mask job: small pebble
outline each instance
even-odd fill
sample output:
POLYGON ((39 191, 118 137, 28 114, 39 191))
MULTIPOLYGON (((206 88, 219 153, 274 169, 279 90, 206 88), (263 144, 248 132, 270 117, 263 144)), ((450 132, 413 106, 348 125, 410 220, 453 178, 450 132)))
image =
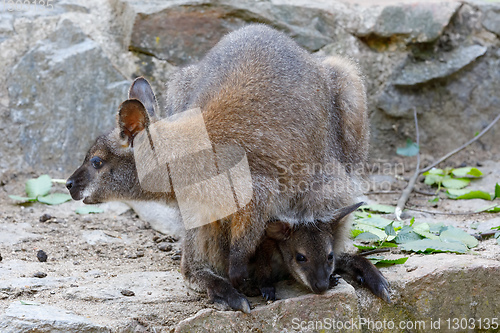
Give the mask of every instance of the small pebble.
POLYGON ((45 278, 47 275, 47 273, 43 272, 36 272, 33 276, 37 278, 45 278))
POLYGON ((167 252, 172 250, 172 245, 166 242, 162 242, 158 244, 158 248, 160 251, 164 251, 167 252))
POLYGON ((180 254, 176 254, 172 256, 171 259, 174 260, 180 260, 181 259, 181 255, 180 254))
POLYGON ((49 214, 42 214, 44 215, 40 216, 39 221, 43 223, 44 222, 46 222, 52 219, 53 217, 49 214))
POLYGON ((144 257, 145 254, 144 251, 140 250, 136 252, 137 257, 144 257))
POLYGON ((121 294, 125 296, 135 296, 135 293, 134 292, 130 290, 124 289, 125 290, 121 290, 121 294))
POLYGON ((153 239, 156 243, 160 243, 165 242, 173 243, 178 241, 178 238, 171 236, 154 236, 153 239))
POLYGON ((46 262, 48 257, 47 258, 47 254, 42 250, 39 250, 37 253, 37 257, 40 262, 46 262))

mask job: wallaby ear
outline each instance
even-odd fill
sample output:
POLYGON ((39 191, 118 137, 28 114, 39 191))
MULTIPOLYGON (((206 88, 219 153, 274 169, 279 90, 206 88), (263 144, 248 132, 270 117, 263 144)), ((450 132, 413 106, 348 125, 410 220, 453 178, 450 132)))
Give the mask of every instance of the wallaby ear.
POLYGON ((290 237, 292 230, 291 226, 288 223, 280 221, 275 221, 268 224, 266 231, 266 236, 275 240, 279 241, 288 239, 290 237))
POLYGON ((151 119, 155 119, 157 116, 158 104, 154 93, 149 83, 146 79, 142 77, 137 77, 134 81, 130 87, 128 95, 128 99, 136 99, 140 101, 143 105, 147 111, 151 119))
POLYGON ((129 99, 122 103, 119 109, 117 117, 118 119, 118 125, 121 131, 122 137, 127 136, 128 140, 130 146, 133 146, 133 140, 136 135, 143 130, 149 126, 150 122, 149 116, 147 111, 143 104, 138 100, 134 99, 129 99))
POLYGON ((342 224, 340 223, 344 217, 345 217, 356 210, 361 206, 365 204, 364 202, 359 202, 359 203, 341 208, 334 211, 332 216, 326 221, 321 221, 324 223, 319 224, 323 230, 330 232, 331 234, 335 234, 338 229, 342 224))
POLYGON ((356 210, 361 206, 365 204, 364 202, 359 202, 359 203, 349 206, 341 208, 335 211, 334 214, 331 219, 333 221, 339 221, 343 218, 356 210))

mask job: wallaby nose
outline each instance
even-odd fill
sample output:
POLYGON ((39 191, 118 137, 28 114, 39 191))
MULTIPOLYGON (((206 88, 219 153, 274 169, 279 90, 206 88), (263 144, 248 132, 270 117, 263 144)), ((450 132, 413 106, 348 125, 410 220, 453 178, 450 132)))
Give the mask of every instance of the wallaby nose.
POLYGON ((317 281, 314 285, 315 288, 314 292, 317 293, 322 293, 326 291, 328 289, 329 285, 329 281, 317 281))
POLYGON ((68 179, 66 183, 66 188, 69 190, 71 190, 72 186, 73 188, 74 181, 72 179, 68 179))

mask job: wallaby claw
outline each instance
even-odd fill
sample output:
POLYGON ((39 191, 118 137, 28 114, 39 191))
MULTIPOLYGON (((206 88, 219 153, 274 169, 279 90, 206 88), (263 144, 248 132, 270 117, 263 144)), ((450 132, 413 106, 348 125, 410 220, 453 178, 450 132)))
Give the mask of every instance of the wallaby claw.
POLYGON ((275 287, 271 286, 272 287, 262 287, 261 290, 262 297, 267 301, 275 301, 276 299, 275 291, 275 287))

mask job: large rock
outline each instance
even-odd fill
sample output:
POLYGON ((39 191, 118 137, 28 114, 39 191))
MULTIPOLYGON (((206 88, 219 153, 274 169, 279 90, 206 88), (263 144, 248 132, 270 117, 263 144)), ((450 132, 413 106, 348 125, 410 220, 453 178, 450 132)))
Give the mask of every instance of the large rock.
POLYGON ((361 10, 362 16, 359 26, 354 29, 354 33, 359 36, 367 36, 371 35, 388 38, 394 36, 399 36, 403 37, 405 41, 410 42, 422 43, 434 41, 440 36, 452 17, 461 6, 460 2, 422 3, 417 3, 370 7, 361 10))
MULTIPOLYGON (((375 297, 365 289, 356 289, 344 282, 322 295, 309 294, 300 296, 292 293, 278 296, 284 299, 265 306, 258 306, 249 314, 227 311, 202 310, 194 316, 179 323, 175 332, 213 332, 248 331, 281 332, 297 331, 310 332, 339 332, 343 331, 364 332, 393 332, 397 331, 426 332, 432 331, 431 324, 437 330, 436 321, 440 322, 440 329, 448 330, 446 319, 460 318, 474 319, 475 323, 486 318, 495 318, 500 310, 498 295, 500 291, 500 263, 496 260, 477 258, 467 255, 440 254, 429 256, 419 255, 411 256, 405 264, 382 270, 389 282, 392 290, 391 303, 387 303, 375 297)), ((283 292, 283 288, 277 288, 278 292, 283 292)))
POLYGON ((32 304, 28 305, 17 302, 10 305, 4 315, 0 317, 0 331, 4 333, 25 333, 29 332, 50 333, 54 332, 77 333, 90 333, 111 332, 108 328, 102 326, 94 323, 84 317, 76 315, 66 310, 51 306, 39 304, 32 304))
POLYGON ((486 53, 487 49, 486 47, 478 45, 473 45, 466 47, 461 47, 440 57, 439 60, 421 62, 417 63, 410 63, 403 67, 401 71, 397 73, 396 77, 392 83, 397 86, 411 86, 428 82, 434 79, 444 78, 458 71, 471 63, 486 53))
POLYGON ((129 84, 121 74, 114 68, 97 43, 87 37, 68 20, 63 20, 56 31, 50 35, 48 39, 38 42, 12 69, 8 83, 10 103, 11 137, 12 141, 11 145, 22 158, 21 167, 31 166, 39 170, 50 170, 67 171, 77 167, 83 159, 85 153, 96 136, 114 126, 115 113, 121 101, 125 99, 129 84))
MULTIPOLYGON (((274 302, 266 306, 257 306, 249 315, 241 312, 227 311, 203 310, 194 316, 179 323, 176 329, 176 333, 185 332, 227 332, 231 331, 242 332, 256 331, 267 332, 300 331, 319 331, 331 329, 335 322, 344 323, 360 316, 358 310, 356 293, 352 286, 343 281, 338 285, 322 295, 304 294, 298 297, 295 290, 289 291, 289 295, 278 295, 278 297, 293 297, 274 302)), ((361 329, 354 329, 353 332, 361 332, 361 329)))

